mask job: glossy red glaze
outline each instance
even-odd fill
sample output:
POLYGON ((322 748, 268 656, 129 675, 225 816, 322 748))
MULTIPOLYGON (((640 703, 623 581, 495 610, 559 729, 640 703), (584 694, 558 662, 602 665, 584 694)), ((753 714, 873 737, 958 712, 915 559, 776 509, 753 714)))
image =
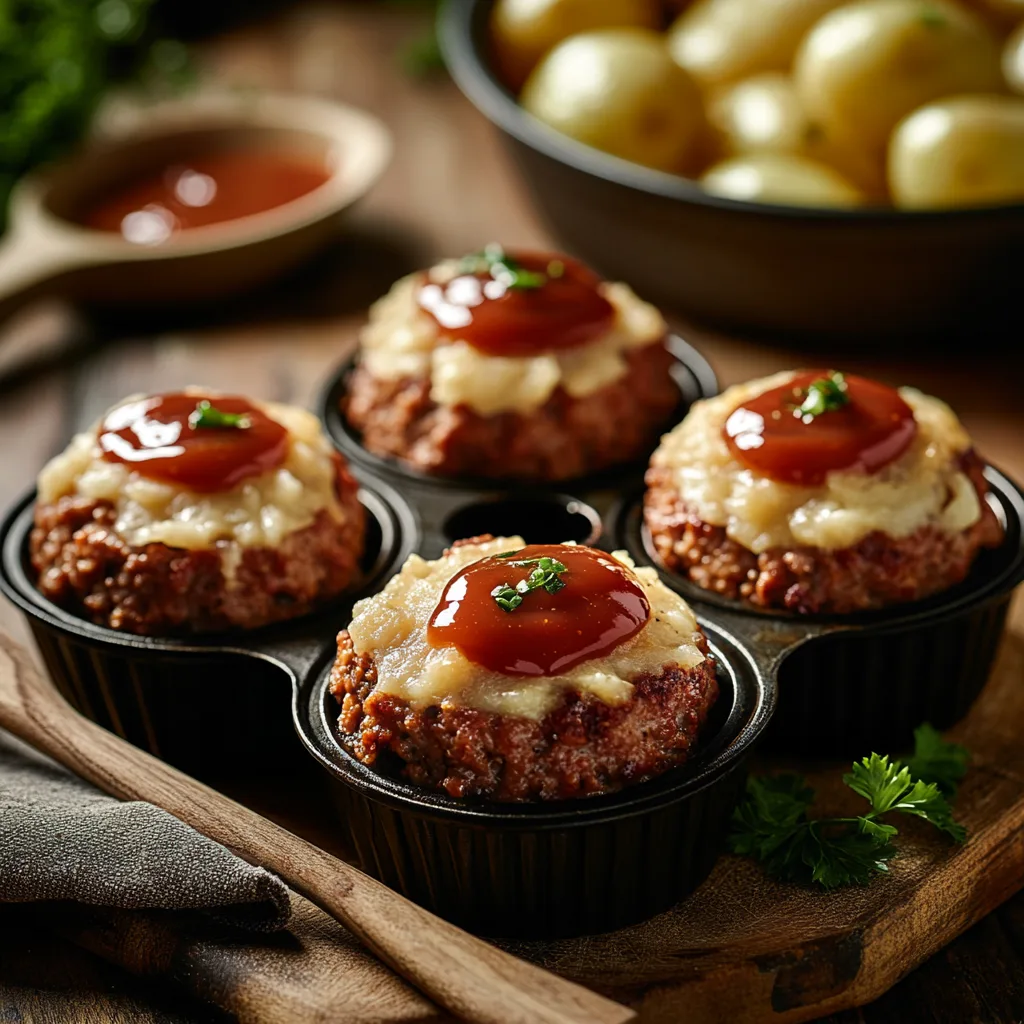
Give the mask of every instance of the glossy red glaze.
POLYGON ((181 231, 217 224, 270 210, 305 195, 325 183, 330 175, 324 164, 271 150, 245 148, 201 153, 128 181, 102 197, 82 214, 81 222, 92 228, 120 233, 129 241, 144 245, 162 244, 181 231))
POLYGON ((804 399, 808 385, 829 375, 829 370, 802 371, 784 385, 765 392, 740 404, 730 415, 722 432, 734 457, 759 474, 781 482, 810 486, 820 485, 832 470, 853 470, 872 474, 901 455, 908 448, 918 429, 911 409, 894 388, 857 376, 845 375, 849 403, 806 420, 793 411, 804 399))
POLYGON ((513 253, 515 261, 526 270, 547 275, 551 263, 558 262, 564 269, 560 276, 548 278, 542 286, 535 288, 510 288, 500 274, 496 277, 486 273, 462 274, 443 286, 425 280, 418 294, 419 305, 436 320, 442 336, 463 340, 488 356, 526 356, 583 345, 606 333, 614 323, 614 308, 597 290, 601 279, 581 263, 558 254, 513 253))
POLYGON ((287 456, 289 435, 285 427, 270 418, 245 398, 230 396, 211 396, 209 400, 215 409, 225 413, 246 414, 250 425, 245 428, 190 426, 189 419, 203 396, 173 393, 148 397, 120 406, 109 413, 100 428, 98 438, 104 459, 129 465, 141 475, 200 492, 213 492, 230 489, 244 479, 261 474, 281 464, 287 456))
POLYGON ((491 556, 468 565, 450 580, 428 624, 428 641, 435 646, 454 646, 469 660, 495 672, 517 676, 551 676, 563 673, 583 662, 603 656, 633 636, 646 624, 651 610, 645 592, 631 571, 606 553, 584 546, 529 545, 507 560, 491 556), (566 586, 552 595, 540 588, 525 594, 521 605, 511 612, 503 610, 491 593, 504 583, 514 588, 519 581, 527 579, 536 565, 515 566, 517 560, 545 556, 560 560, 568 571, 559 575, 566 586))

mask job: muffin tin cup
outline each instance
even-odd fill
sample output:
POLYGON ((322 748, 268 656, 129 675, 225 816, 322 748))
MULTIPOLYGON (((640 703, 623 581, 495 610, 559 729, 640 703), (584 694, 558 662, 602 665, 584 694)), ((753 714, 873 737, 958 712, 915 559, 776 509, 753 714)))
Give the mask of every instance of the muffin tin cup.
POLYGON ((324 683, 330 664, 298 690, 297 723, 311 753, 339 782, 335 792, 358 856, 368 871, 430 910, 476 932, 497 937, 557 937, 603 932, 642 920, 671 907, 703 881, 723 848, 732 812, 745 783, 749 755, 772 715, 775 685, 756 660, 728 632, 709 626, 706 631, 717 666, 720 690, 692 759, 654 779, 614 794, 561 801, 522 803, 468 801, 418 787, 358 762, 338 741, 335 725, 339 710, 324 683))
POLYGON ((1005 540, 998 549, 981 552, 967 579, 951 589, 926 600, 871 613, 826 617, 763 611, 703 589, 660 565, 643 522, 641 492, 620 506, 614 529, 616 540, 640 564, 655 565, 663 579, 706 617, 728 628, 771 660, 780 687, 777 709, 761 749, 781 755, 834 758, 860 757, 870 752, 895 753, 909 749, 914 729, 925 721, 942 730, 962 720, 983 689, 996 658, 1014 588, 1024 580, 1024 491, 991 465, 985 469, 991 505, 1005 528, 1005 540))
POLYGON ((50 603, 33 586, 28 551, 35 498, 33 491, 13 508, 0 529, 0 590, 24 612, 46 666, 59 691, 77 711, 130 742, 204 781, 307 770, 310 766, 289 716, 289 679, 314 636, 319 647, 349 618, 354 600, 377 589, 402 564, 416 538, 413 513, 386 485, 362 486, 358 495, 367 515, 367 547, 359 592, 337 598, 311 616, 253 631, 211 634, 180 639, 136 636, 92 624, 50 603))

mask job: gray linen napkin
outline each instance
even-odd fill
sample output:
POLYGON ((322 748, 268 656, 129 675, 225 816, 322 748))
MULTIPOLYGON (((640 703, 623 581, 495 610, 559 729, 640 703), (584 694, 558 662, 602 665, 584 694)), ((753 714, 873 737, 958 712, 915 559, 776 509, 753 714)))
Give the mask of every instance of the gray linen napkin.
POLYGON ((290 913, 288 891, 282 882, 267 871, 247 863, 162 810, 143 802, 121 802, 108 796, 0 730, 0 901, 17 902, 64 900, 121 908, 203 909, 225 923, 265 932, 284 928, 290 913))

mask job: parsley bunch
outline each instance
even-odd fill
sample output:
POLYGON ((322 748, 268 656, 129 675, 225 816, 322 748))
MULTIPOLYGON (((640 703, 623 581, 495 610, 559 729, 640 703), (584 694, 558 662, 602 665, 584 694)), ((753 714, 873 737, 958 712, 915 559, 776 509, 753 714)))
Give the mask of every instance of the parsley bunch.
POLYGON ((792 773, 749 778, 745 800, 734 811, 730 847, 734 853, 755 857, 770 875, 782 880, 800 883, 816 882, 826 889, 852 884, 867 884, 876 874, 888 872, 888 863, 899 851, 891 844, 899 829, 879 819, 895 811, 924 819, 959 843, 966 839, 966 830, 953 819, 947 796, 951 797, 966 769, 968 754, 964 747, 947 742, 927 723, 915 731, 915 752, 906 764, 874 753, 853 764, 843 783, 868 802, 869 808, 860 816, 841 818, 808 818, 814 792, 801 776, 792 773))

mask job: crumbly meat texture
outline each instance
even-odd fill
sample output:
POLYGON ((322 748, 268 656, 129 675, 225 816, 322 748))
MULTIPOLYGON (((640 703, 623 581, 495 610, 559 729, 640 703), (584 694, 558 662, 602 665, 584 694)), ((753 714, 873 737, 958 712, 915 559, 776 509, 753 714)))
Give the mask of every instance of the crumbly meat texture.
POLYGON ((542 407, 527 415, 509 412, 484 417, 465 406, 443 407, 430 399, 430 380, 421 378, 377 379, 362 365, 352 373, 342 409, 350 424, 361 433, 363 446, 377 455, 396 458, 418 470, 434 475, 545 480, 569 479, 646 456, 679 405, 680 393, 670 374, 673 358, 663 345, 655 343, 627 353, 628 371, 618 380, 582 398, 572 398, 560 387, 542 407))
POLYGON ((567 692, 563 702, 539 721, 463 707, 432 706, 418 712, 402 699, 375 691, 376 671, 372 655, 356 653, 347 630, 338 635, 338 655, 331 674, 330 690, 341 705, 339 731, 346 748, 359 760, 373 766, 382 751, 389 751, 404 762, 403 774, 415 784, 444 790, 454 797, 478 797, 502 801, 563 799, 607 793, 650 779, 685 761, 718 694, 714 665, 709 655, 695 668, 684 670, 668 664, 660 674, 638 677, 632 698, 626 704, 610 706, 593 696, 567 692))
POLYGON ((980 549, 998 546, 1003 537, 1002 528, 984 496, 987 491, 982 462, 973 451, 962 456, 962 467, 981 497, 982 518, 966 530, 955 534, 927 525, 904 538, 893 538, 880 531, 873 531, 853 546, 832 550, 811 547, 771 548, 757 555, 728 537, 724 527, 705 523, 681 498, 673 483, 671 470, 659 466, 648 470, 644 515, 657 554, 666 567, 682 574, 702 588, 764 608, 783 609, 800 613, 845 614, 919 600, 947 589, 965 579, 980 549))
POLYGON ((309 526, 287 535, 278 547, 243 547, 237 566, 226 567, 221 549, 188 550, 159 543, 130 547, 113 531, 116 513, 110 502, 69 495, 53 503, 37 505, 30 546, 39 591, 55 604, 99 625, 134 634, 163 635, 257 627, 302 615, 346 589, 358 575, 365 530, 364 513, 357 497, 357 482, 339 461, 337 491, 345 520, 339 524, 324 508, 309 526))

